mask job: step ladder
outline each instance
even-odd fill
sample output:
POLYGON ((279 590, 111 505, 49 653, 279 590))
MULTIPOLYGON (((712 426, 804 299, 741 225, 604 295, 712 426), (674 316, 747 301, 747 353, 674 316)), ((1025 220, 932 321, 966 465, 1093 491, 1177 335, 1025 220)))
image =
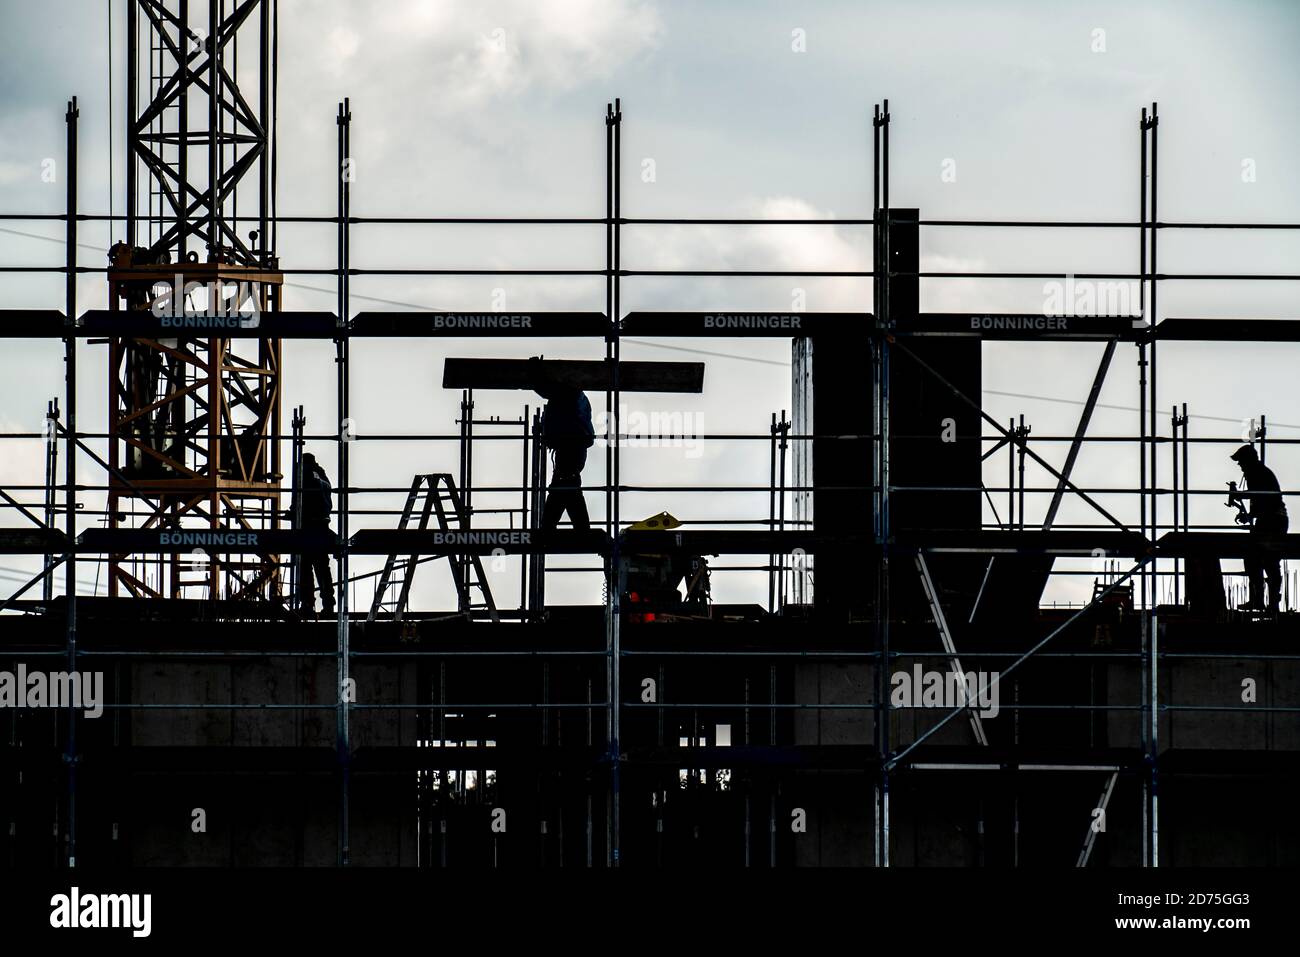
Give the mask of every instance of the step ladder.
MULTIPOLYGON (((399 529, 428 529, 431 519, 436 519, 437 527, 445 531, 468 529, 469 515, 452 476, 447 473, 415 475, 399 521, 399 529)), ((416 568, 424 559, 415 554, 404 556, 393 554, 386 559, 367 619, 373 621, 382 616, 400 622, 407 607, 411 585, 416 568)), ((475 610, 487 610, 492 621, 499 622, 500 618, 478 555, 447 555, 457 592, 459 612, 470 616, 475 610), (478 589, 483 601, 473 602, 473 589, 478 589)))

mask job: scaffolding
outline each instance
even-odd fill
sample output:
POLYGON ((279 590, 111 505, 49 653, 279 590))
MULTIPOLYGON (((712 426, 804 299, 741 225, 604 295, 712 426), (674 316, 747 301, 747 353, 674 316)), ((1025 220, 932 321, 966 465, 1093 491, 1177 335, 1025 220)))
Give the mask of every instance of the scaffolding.
MULTIPOLYGON (((419 770, 421 795, 419 863, 448 862, 446 789, 465 795, 471 777, 480 801, 512 767, 564 765, 553 737, 585 724, 586 862, 623 863, 624 797, 633 778, 638 796, 677 785, 725 790, 745 772, 743 861, 776 864, 794 859, 779 825, 784 769, 863 772, 871 782, 872 859, 879 867, 895 864, 897 837, 890 834, 900 779, 933 772, 1023 778, 1069 772, 1087 779, 1079 788, 1105 813, 1120 781, 1141 792, 1140 864, 1161 864, 1162 730, 1177 712, 1252 712, 1272 721, 1300 713, 1300 703, 1205 705, 1169 700, 1162 670, 1189 659, 1244 658, 1282 667, 1300 655, 1221 648, 1188 653, 1170 650, 1163 636, 1183 615, 1185 561, 1245 555, 1249 545, 1189 523, 1190 497, 1224 493, 1192 487, 1187 467, 1190 444, 1237 442, 1232 438, 1188 435, 1186 406, 1173 408, 1166 436, 1157 399, 1156 350, 1160 341, 1300 341, 1300 320, 1158 319, 1159 284, 1189 279, 1298 281, 1300 275, 1172 274, 1158 271, 1157 240, 1163 229, 1298 229, 1300 224, 1163 222, 1157 216, 1157 106, 1140 113, 1139 217, 1133 222, 914 220, 916 228, 1105 229, 1138 233, 1138 268, 1134 273, 954 272, 895 267, 888 100, 873 111, 873 215, 859 219, 672 219, 623 216, 621 195, 623 110, 618 100, 605 109, 605 216, 593 218, 370 217, 351 213, 351 179, 339 176, 334 217, 278 216, 259 224, 265 235, 283 221, 336 228, 334 266, 278 269, 282 275, 331 273, 338 288, 335 314, 268 310, 257 335, 268 343, 297 338, 334 342, 337 429, 312 434, 265 432, 266 442, 334 442, 338 456, 337 535, 266 528, 240 544, 287 576, 287 557, 328 547, 340 569, 333 648, 319 648, 319 631, 289 654, 333 663, 338 694, 329 704, 112 701, 108 712, 260 709, 334 713, 333 766, 311 769, 337 775, 338 864, 351 863, 350 806, 354 773, 419 770), (600 339, 608 369, 603 530, 540 529, 546 470, 536 413, 525 407, 519 420, 475 419, 473 390, 464 390, 456 434, 357 435, 350 429, 350 346, 353 339, 524 334, 481 313, 353 311, 352 276, 559 275, 604 278, 603 313, 531 313, 527 336, 600 339), (625 485, 621 462, 629 435, 620 426, 624 337, 791 337, 797 342, 851 340, 869 344, 874 419, 870 432, 836 438, 866 441, 872 450, 871 482, 837 490, 871 499, 872 534, 828 535, 817 528, 809 497, 820 487, 789 478, 809 444, 828 436, 797 427, 812 387, 796 378, 795 421, 774 412, 766 435, 704 434, 700 440, 767 442, 771 469, 765 485, 625 485), (1105 349, 1074 435, 1034 436, 1023 420, 1003 424, 922 356, 921 345, 931 340, 1101 342, 1105 349), (453 620, 471 631, 448 631, 441 647, 353 646, 367 613, 350 608, 351 588, 385 576, 351 571, 351 558, 408 555, 407 576, 419 562, 445 557, 461 569, 502 553, 520 562, 519 611, 475 610, 463 593, 453 620), (604 229, 605 263, 588 269, 357 268, 350 263, 353 228, 381 224, 448 226, 485 223, 501 226, 566 225, 604 229), (623 230, 664 226, 871 226, 874 257, 872 270, 650 270, 623 263, 623 230), (768 606, 739 627, 764 630, 758 647, 717 619, 697 623, 693 642, 628 620, 626 560, 664 548, 665 535, 689 555, 768 556, 761 564, 713 565, 713 572, 760 571, 768 575, 768 606), (987 561, 982 588, 993 588, 993 561, 1046 558, 1050 574, 1084 574, 1101 580, 1084 607, 1044 612, 1048 630, 1021 648, 990 647, 989 629, 949 620, 928 563, 952 555, 987 561), (860 313, 773 313, 771 324, 716 323, 739 312, 623 314, 619 287, 626 277, 831 277, 872 280, 873 307, 860 313), (457 443, 462 515, 475 530, 474 516, 504 515, 522 535, 483 544, 469 530, 353 526, 357 515, 396 525, 400 508, 353 509, 354 498, 408 493, 406 485, 357 486, 350 480, 351 454, 362 443, 416 440, 457 443), (900 366, 924 377, 982 420, 981 460, 1007 452, 1007 486, 899 485, 891 475, 907 437, 894 431, 890 390, 900 366), (1067 279, 1138 282, 1141 292, 1138 315, 1049 317, 998 313, 920 314, 900 325, 892 299, 907 282, 949 279, 1067 279), (991 742, 969 700, 939 710, 930 721, 892 704, 893 668, 929 662, 959 671, 961 661, 999 666, 994 681, 1012 687, 1016 735, 991 742), (670 532, 625 529, 623 498, 647 491, 766 495, 768 515, 670 532), (817 600, 815 553, 829 547, 852 550, 871 571, 872 615, 815 629, 800 614, 817 600), (1025 701, 1015 680, 1031 666, 1136 669, 1136 702, 1025 701), (982 495, 996 518, 995 496, 1006 495, 1007 517, 971 530, 896 530, 895 498, 915 493, 982 495), (563 614, 546 596, 546 555, 588 555, 606 584, 599 615, 570 619, 568 642, 545 630, 563 614), (1123 711, 1141 723, 1137 746, 1053 747, 1019 738, 1020 715, 1078 713, 1092 727, 1123 711), (1135 346, 1141 406, 1137 436, 1094 439, 1086 431, 1120 343, 1135 346), (358 701, 349 690, 358 666, 395 657, 435 669, 432 701, 358 701), (544 691, 472 700, 447 692, 449 662, 488 670, 515 659, 540 666, 544 691), (1071 480, 1080 450, 1090 441, 1135 443, 1141 465, 1137 486, 1088 488, 1071 480), (419 747, 358 759, 352 732, 357 714, 413 711, 420 719, 419 747), (800 697, 789 667, 823 662, 867 667, 871 682, 842 701, 800 697), (870 721, 871 745, 799 745, 793 730, 803 713, 837 716, 870 721), (485 440, 521 443, 520 484, 477 483, 473 447, 485 440), (1117 606, 1138 621, 1137 648, 1081 646, 1068 640, 1117 606), (540 759, 505 746, 488 756, 485 747, 518 712, 540 714, 540 759), (743 671, 743 699, 694 698, 724 661, 743 671), (904 581, 924 587, 932 620, 903 622, 893 607, 904 581), (688 690, 670 699, 623 688, 629 669, 652 667, 661 696, 669 673, 688 690), (1056 514, 1067 495, 1088 504, 1104 521, 1063 527, 1056 514), (1139 499, 1138 528, 1113 516, 1096 498, 1119 493, 1139 499), (1026 525, 1026 496, 1051 496, 1042 527, 1026 525), (711 712, 744 729, 740 744, 716 740, 711 712), (954 744, 941 731, 968 718, 975 744, 954 744), (517 496, 518 506, 476 509, 475 500, 489 494, 517 496), (1046 488, 1025 484, 1026 459, 1054 477, 1046 488), (1087 572, 1051 568, 1052 559, 1093 560, 1087 572), (1065 444, 1068 452, 1059 470, 1037 450, 1065 444), (535 628, 535 642, 523 648, 507 628, 535 628), (622 734, 626 721, 637 721, 637 749, 622 734), (684 736, 666 732, 678 715, 691 726, 684 736), (755 813, 768 818, 762 836, 751 829, 755 813), (1165 447, 1172 487, 1161 487, 1165 447)), ((77 567, 129 554, 179 556, 195 546, 158 528, 95 527, 79 496, 113 492, 115 484, 81 485, 75 471, 80 452, 113 476, 121 471, 85 443, 114 437, 79 428, 76 377, 80 341, 96 335, 148 336, 145 316, 128 330, 79 309, 75 277, 111 270, 80 265, 77 224, 131 219, 81 212, 77 194, 77 103, 67 106, 67 205, 65 222, 67 259, 61 267, 4 266, 6 272, 61 273, 67 278, 64 309, 0 311, 0 335, 62 340, 67 368, 62 414, 51 404, 46 414, 63 447, 64 480, 56 484, 54 443, 47 454, 47 483, 0 489, 5 506, 22 524, 0 530, 5 553, 45 556, 45 567, 0 604, 37 622, 3 658, 57 658, 73 673, 85 662, 128 662, 135 656, 183 660, 259 658, 274 652, 246 647, 256 622, 293 622, 270 600, 204 612, 209 648, 81 648, 79 608, 103 612, 102 600, 78 594, 77 567), (43 518, 15 496, 44 493, 43 518), (60 602, 51 591, 54 570, 63 566, 66 585, 60 602), (61 627, 60 648, 36 640, 61 627), (23 600, 39 583, 43 599, 23 600)), ((69 708, 62 723, 62 863, 77 863, 79 719, 69 708)), ((1277 623, 1216 619, 1206 628, 1294 633, 1290 614, 1277 623)), ((1175 756, 1173 771, 1227 769, 1236 766, 1225 755, 1175 756)), ((345 99, 337 113, 339 169, 351 158, 352 109, 345 99)), ((1099 833, 1080 822, 1079 866, 1091 861, 1099 833)), ((1288 536, 1276 546, 1279 556, 1300 558, 1300 537, 1288 536)), ((1260 765, 1294 775, 1294 751, 1260 765)), ((1021 861, 1018 791, 1012 862, 1021 861)), ((653 803, 662 836, 667 793, 653 803)))

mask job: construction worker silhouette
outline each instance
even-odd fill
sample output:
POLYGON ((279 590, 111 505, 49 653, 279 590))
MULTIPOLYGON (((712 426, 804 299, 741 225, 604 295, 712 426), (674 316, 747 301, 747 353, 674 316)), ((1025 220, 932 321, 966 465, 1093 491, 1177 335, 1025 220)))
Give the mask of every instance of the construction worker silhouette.
MULTIPOLYGON (((288 518, 301 530, 328 530, 333 506, 331 484, 325 472, 311 453, 304 453, 301 458, 301 484, 296 490, 288 518)), ((330 564, 330 555, 326 551, 304 552, 300 555, 297 595, 299 612, 310 617, 315 615, 315 584, 320 586, 323 616, 328 617, 335 614, 335 596, 330 564)))
POLYGON ((581 473, 586 461, 587 451, 595 442, 590 403, 584 392, 574 386, 556 381, 544 368, 540 357, 532 357, 529 362, 532 388, 547 401, 542 418, 542 441, 552 454, 552 475, 542 512, 541 527, 548 530, 557 528, 562 515, 567 511, 574 530, 586 531, 590 529, 590 521, 581 485, 581 473))
POLYGON ((1273 471, 1261 462, 1253 445, 1244 445, 1230 456, 1240 466, 1246 485, 1246 490, 1239 490, 1230 482, 1229 503, 1249 502, 1249 511, 1244 521, 1239 517, 1238 521, 1249 524, 1252 547, 1243 562, 1249 583, 1249 599, 1242 610, 1265 610, 1272 614, 1277 614, 1281 592, 1280 556, 1270 546, 1288 532, 1289 520, 1278 480, 1273 471), (1268 601, 1264 602, 1264 578, 1268 581, 1268 601))

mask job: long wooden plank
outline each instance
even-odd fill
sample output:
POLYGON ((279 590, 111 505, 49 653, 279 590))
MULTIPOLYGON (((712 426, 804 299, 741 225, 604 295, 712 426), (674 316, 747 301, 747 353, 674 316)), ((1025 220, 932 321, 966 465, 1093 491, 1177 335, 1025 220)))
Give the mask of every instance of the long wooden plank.
MULTIPOLYGON (((446 358, 444 368, 443 387, 458 389, 532 389, 534 381, 533 370, 528 359, 502 359, 446 358)), ((620 364, 620 390, 626 392, 699 393, 703 391, 704 363, 625 361, 620 364)), ((607 360, 543 360, 544 374, 552 380, 587 391, 602 391, 612 387, 612 363, 607 360)))

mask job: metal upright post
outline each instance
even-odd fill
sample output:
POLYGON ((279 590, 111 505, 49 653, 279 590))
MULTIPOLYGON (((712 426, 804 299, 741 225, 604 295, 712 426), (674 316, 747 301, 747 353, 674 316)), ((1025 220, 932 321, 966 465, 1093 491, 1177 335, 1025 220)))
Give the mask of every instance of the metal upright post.
MULTIPOLYGON (((1173 407, 1174 442, 1171 469, 1174 479, 1174 532, 1186 532, 1188 523, 1188 489, 1191 485, 1191 472, 1187 472, 1187 403, 1184 401, 1182 414, 1178 410, 1178 406, 1173 407)), ((1179 605, 1186 590, 1182 588, 1182 578, 1187 561, 1181 558, 1174 558, 1174 605, 1179 605)))
MULTIPOLYGON (((1147 135, 1148 125, 1147 110, 1143 107, 1140 120, 1139 259, 1139 296, 1143 319, 1147 318, 1146 294, 1147 272, 1147 135)), ((1147 714, 1148 696, 1147 618, 1145 613, 1146 573, 1145 568, 1139 573, 1140 615, 1140 713, 1147 714)), ((1139 410, 1139 466, 1140 478, 1139 501, 1141 534, 1146 537, 1146 508, 1145 423, 1144 409, 1139 410)), ((1150 862, 1150 775, 1145 773, 1142 777, 1142 866, 1148 866, 1150 862)), ((1139 382, 1140 404, 1145 405, 1145 339, 1139 338, 1137 345, 1139 352, 1139 382)), ((1149 754, 1148 722, 1144 720, 1141 724, 1144 762, 1149 754)), ((1149 319, 1143 326, 1144 334, 1150 327, 1149 319)))
MULTIPOLYGON (((531 515, 529 505, 529 487, 530 437, 529 429, 530 417, 530 406, 526 403, 521 421, 522 443, 520 529, 525 530, 530 528, 531 515)), ((520 551, 520 621, 527 621, 529 567, 529 557, 527 551, 520 551)))
MULTIPOLYGON (((209 146, 208 151, 208 181, 211 191, 208 213, 208 262, 221 261, 218 222, 221 205, 221 195, 219 185, 221 181, 219 166, 223 150, 221 134, 221 125, 224 119, 221 107, 224 90, 220 54, 224 47, 220 37, 221 10, 217 0, 208 0, 208 33, 205 41, 208 46, 208 70, 207 85, 209 146)), ((182 149, 186 148, 182 139, 182 149)), ((185 182, 182 178, 182 190, 185 182)))
POLYGON ((1150 781, 1150 866, 1159 867, 1159 793, 1158 770, 1158 735, 1159 711, 1158 672, 1159 622, 1158 617, 1153 611, 1151 615, 1149 680, 1150 684, 1149 697, 1151 704, 1149 715, 1150 781))
MULTIPOLYGON (((272 123, 271 80, 269 65, 271 61, 271 7, 273 0, 262 0, 259 10, 259 117, 268 128, 272 123)), ((270 240, 268 215, 271 191, 271 169, 268 155, 270 144, 259 160, 259 204, 258 237, 262 253, 259 259, 265 266, 270 266, 269 252, 274 250, 270 240)))
POLYGON ((1183 483, 1183 531, 1190 531, 1190 491, 1189 448, 1190 444, 1189 429, 1190 421, 1188 416, 1187 405, 1184 401, 1181 407, 1182 411, 1181 416, 1183 425, 1182 432, 1182 469, 1184 478, 1183 483))
MULTIPOLYGON (((1008 499, 1008 530, 1013 530, 1017 527, 1016 514, 1016 496, 1015 465, 1016 451, 1014 442, 1008 440, 1008 466, 1007 471, 1008 483, 1007 487, 1008 499)), ((1008 422, 1008 436, 1015 435, 1015 421, 1012 417, 1008 422)))
POLYGON ((621 601, 622 581, 619 531, 621 527, 619 487, 621 456, 619 405, 621 401, 620 369, 621 353, 620 333, 621 325, 620 283, 621 249, 621 99, 615 99, 613 120, 614 144, 612 173, 614 210, 613 237, 612 312, 609 316, 613 340, 613 365, 612 369, 614 438, 613 442, 612 519, 614 532, 612 554, 614 561, 615 587, 610 588, 612 645, 611 719, 612 863, 614 867, 620 867, 621 833, 621 601))
MULTIPOLYGON (((1180 436, 1181 422, 1178 415, 1178 409, 1175 404, 1171 409, 1171 462, 1172 514, 1172 530, 1176 532, 1181 530, 1181 492, 1180 481, 1187 480, 1184 474, 1180 480, 1179 456, 1181 443, 1180 436)), ((1173 590, 1173 605, 1180 605, 1180 559, 1175 558, 1172 564, 1173 590)))
MULTIPOLYGON (((1150 696, 1150 755, 1151 803, 1150 822, 1151 866, 1159 867, 1159 837, 1158 736, 1159 702, 1158 668, 1159 626, 1155 610, 1156 601, 1154 591, 1158 581, 1159 559, 1151 561, 1153 590, 1149 612, 1150 696)), ((1158 208, 1158 104, 1152 102, 1150 122, 1151 150, 1151 260, 1150 327, 1153 331, 1158 323, 1158 237, 1159 231, 1158 208)), ((1151 457, 1151 525, 1153 542, 1158 536, 1158 490, 1156 421, 1157 393, 1156 336, 1151 337, 1150 403, 1151 457)))
MULTIPOLYGON (((178 247, 177 264, 183 264, 187 261, 189 230, 185 209, 189 206, 188 183, 188 91, 191 85, 189 74, 189 45, 193 37, 189 27, 189 0, 180 0, 179 14, 181 54, 178 64, 179 84, 177 131, 177 181, 180 194, 180 199, 176 222, 178 247)), ((159 206, 159 233, 165 233, 166 228, 162 223, 162 201, 160 197, 159 206)), ((160 128, 165 128, 165 121, 160 117, 160 128)), ((136 120, 133 114, 130 120, 136 120)))
MULTIPOLYGON (((1150 232, 1152 281, 1150 323, 1151 329, 1149 361, 1149 415, 1150 455, 1151 536, 1153 543, 1159 536, 1158 426, 1157 359, 1158 345, 1154 330, 1158 322, 1157 300, 1158 296, 1157 263, 1158 234, 1159 230, 1157 204, 1158 148, 1156 106, 1153 102, 1151 118, 1151 228, 1150 232)), ((1151 562, 1151 599, 1152 615, 1159 600, 1159 580, 1161 563, 1158 557, 1151 562)))
MULTIPOLYGON (((882 513, 880 471, 882 456, 880 445, 882 381, 881 360, 885 336, 878 334, 872 337, 873 413, 873 521, 876 544, 883 544, 881 520, 882 513)), ((886 750, 881 734, 884 695, 883 660, 878 658, 875 666, 873 728, 878 762, 873 815, 873 858, 876 866, 881 866, 883 823, 882 807, 883 795, 883 772, 886 750)), ((883 328, 884 318, 881 306, 879 166, 880 162, 880 109, 877 103, 873 108, 872 126, 873 202, 872 208, 873 312, 877 329, 883 328)), ((883 606, 881 570, 878 565, 875 577, 875 648, 878 653, 882 643, 881 611, 883 606)))
MULTIPOLYGON (((1148 346, 1154 324, 1151 311, 1144 302, 1144 312, 1146 320, 1145 335, 1139 339, 1139 411, 1140 527, 1144 537, 1149 537, 1147 502, 1148 491, 1147 470, 1148 439, 1147 416, 1148 378, 1147 374, 1148 346)), ((1147 111, 1142 109, 1142 159, 1141 229, 1146 243, 1147 175, 1147 132, 1148 128, 1147 111)), ((1147 587, 1147 574, 1144 570, 1140 577, 1142 605, 1145 609, 1147 587)), ((1143 251, 1143 283, 1146 275, 1146 248, 1144 244, 1143 251)))
POLYGON ((617 533, 621 522, 621 503, 619 490, 621 463, 621 418, 620 414, 621 392, 620 378, 621 348, 621 127, 622 118, 620 98, 616 98, 614 109, 614 153, 612 177, 614 222, 613 227, 613 260, 612 293, 613 311, 609 317, 613 335, 613 401, 614 440, 612 505, 613 509, 613 527, 617 533))
MULTIPOLYGON (((65 300, 65 381, 67 413, 65 463, 65 525, 68 551, 65 556, 66 644, 67 667, 70 674, 77 673, 77 639, 76 602, 77 586, 75 472, 77 429, 77 361, 76 338, 77 300, 77 197, 78 104, 75 95, 68 104, 66 114, 67 134, 65 243, 66 247, 65 300)), ((64 759, 67 785, 66 834, 66 859, 69 869, 76 868, 77 820, 76 807, 77 781, 76 702, 69 700, 66 716, 67 727, 64 759)))
MULTIPOLYGON (((606 256, 606 315, 611 327, 606 339, 606 360, 612 359, 613 353, 612 327, 617 319, 614 313, 614 280, 613 221, 614 214, 613 183, 614 120, 612 104, 607 103, 607 110, 605 118, 606 132, 606 167, 605 190, 606 207, 605 222, 606 256)), ((608 386, 605 391, 606 407, 605 485, 604 492, 606 533, 612 537, 617 533, 613 522, 612 491, 613 457, 613 438, 610 432, 610 424, 613 419, 613 390, 608 386)))
MULTIPOLYGON (((785 532, 785 525, 786 463, 790 425, 785 411, 783 408, 779 425, 780 439, 778 448, 777 477, 779 484, 777 491, 777 532, 785 532)), ((785 554, 778 554, 780 577, 780 605, 784 607, 786 590, 785 579, 785 554)))
MULTIPOLYGON (((543 510, 544 498, 546 451, 540 438, 541 432, 541 410, 533 411, 530 427, 531 431, 530 484, 532 528, 540 528, 540 520, 543 510)), ((546 552, 538 552, 531 556, 529 567, 529 604, 530 618, 540 619, 544 612, 544 581, 546 561, 546 552)))
POLYGON ((1019 426, 1017 430, 1018 446, 1017 453, 1018 511, 1018 529, 1023 531, 1025 527, 1025 467, 1027 432, 1024 421, 1023 412, 1019 417, 1019 426))
MULTIPOLYGON (((461 398, 459 428, 459 472, 458 477, 462 508, 456 519, 461 528, 468 528, 472 512, 472 453, 474 405, 471 389, 463 389, 461 398)), ((450 560, 460 567, 460 581, 470 582, 471 561, 468 555, 452 556, 450 560)), ((466 588, 458 592, 458 612, 467 616, 472 615, 470 589, 466 588)))
MULTIPOLYGON (((888 694, 890 658, 890 560, 889 553, 892 531, 890 524, 890 390, 891 384, 890 345, 888 335, 880 337, 880 394, 878 399, 880 419, 880 491, 881 585, 877 615, 880 626, 880 656, 877 670, 882 697, 878 699, 881 719, 881 789, 879 838, 880 842, 879 861, 882 867, 890 866, 889 770, 886 762, 892 757, 891 702, 888 694)), ((878 218, 880 260, 874 267, 879 291, 880 317, 886 327, 892 331, 890 304, 891 261, 889 187, 889 101, 885 98, 879 121, 881 132, 881 207, 878 218)))
POLYGON ((338 109, 338 240, 338 312, 339 334, 336 338, 337 392, 338 421, 336 434, 339 474, 339 575, 337 603, 337 649, 338 699, 336 741, 340 773, 339 866, 350 864, 350 664, 348 590, 349 484, 349 445, 351 438, 351 424, 349 420, 349 338, 346 330, 349 313, 349 287, 350 139, 350 101, 346 97, 338 109))
MULTIPOLYGON (((58 476, 58 422, 60 416, 57 397, 47 402, 46 427, 46 477, 44 521, 48 529, 54 529, 56 523, 58 476)), ((47 607, 53 598, 54 583, 52 570, 56 562, 53 552, 47 552, 44 561, 44 569, 45 573, 42 584, 42 595, 47 607)))
MULTIPOLYGON (((125 159, 123 170, 125 181, 125 221, 126 225, 125 240, 130 247, 136 246, 136 214, 138 181, 135 149, 138 87, 137 45, 138 41, 138 10, 136 0, 129 0, 126 4, 127 40, 127 61, 126 102, 127 134, 124 139, 125 159)), ((113 226, 110 222, 110 237, 113 226)))
MULTIPOLYGON (((606 646, 605 654, 606 736, 605 761, 610 775, 606 795, 606 867, 614 866, 613 781, 615 756, 613 741, 613 683, 617 667, 614 659, 615 593, 618 589, 618 563, 617 528, 613 521, 612 491, 613 487, 613 447, 614 441, 613 410, 614 398, 611 381, 606 388, 606 416, 605 483, 606 529, 612 544, 611 553, 606 559, 605 573, 606 577, 605 614, 606 646)), ((610 327, 605 339, 605 353, 607 364, 613 361, 613 326, 616 319, 613 302, 614 271, 613 246, 613 181, 614 113, 612 104, 608 103, 605 117, 606 131, 605 179, 606 205, 606 312, 610 327)))
MULTIPOLYGON (((776 414, 771 412, 769 451, 769 509, 768 532, 776 531, 776 506, 775 502, 776 488, 776 437, 777 433, 776 414)), ((777 573, 776 568, 777 556, 775 552, 769 552, 768 583, 768 609, 769 613, 775 612, 775 597, 777 590, 776 583, 777 573)))
MULTIPOLYGON (((306 422, 304 407, 300 405, 293 410, 291 421, 292 438, 291 443, 291 475, 292 485, 291 498, 292 516, 291 521, 293 529, 300 529, 302 525, 302 456, 304 449, 304 433, 306 422)), ((290 563, 290 582, 289 601, 290 607, 294 607, 298 597, 298 585, 302 571, 300 567, 302 560, 301 554, 293 554, 290 563)))

